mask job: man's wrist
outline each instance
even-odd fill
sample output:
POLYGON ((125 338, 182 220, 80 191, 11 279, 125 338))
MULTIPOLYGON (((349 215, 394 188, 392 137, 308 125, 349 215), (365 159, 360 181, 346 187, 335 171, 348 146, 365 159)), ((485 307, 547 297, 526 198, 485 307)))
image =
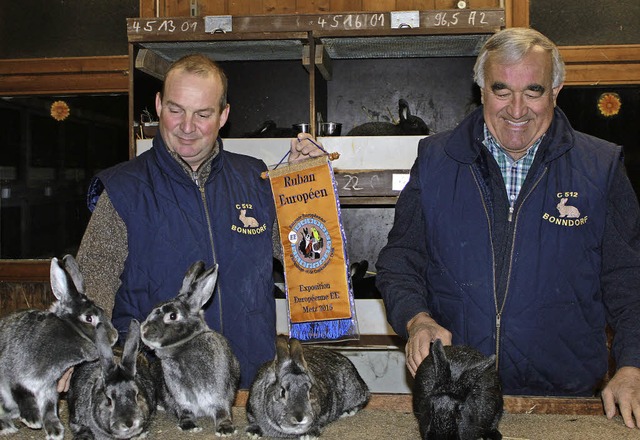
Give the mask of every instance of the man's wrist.
POLYGON ((419 325, 423 323, 422 321, 432 321, 432 319, 430 315, 426 312, 419 312, 418 314, 414 315, 414 317, 409 320, 406 326, 407 333, 410 337, 411 335, 411 328, 415 326, 415 325, 419 325))

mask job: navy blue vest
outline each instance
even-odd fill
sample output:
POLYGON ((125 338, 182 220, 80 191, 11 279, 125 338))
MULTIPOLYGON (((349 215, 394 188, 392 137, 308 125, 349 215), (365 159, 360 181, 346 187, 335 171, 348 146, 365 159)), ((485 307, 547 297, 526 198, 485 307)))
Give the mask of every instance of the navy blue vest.
POLYGON ((495 353, 498 345, 499 368, 506 394, 589 395, 606 373, 608 356, 605 342, 605 313, 600 291, 601 249, 607 206, 607 193, 615 168, 622 165, 620 148, 572 130, 561 111, 556 110, 556 116, 538 152, 544 155, 540 165, 532 169, 529 183, 520 195, 513 215, 508 270, 504 272, 506 291, 497 292, 494 268, 496 257, 492 243, 494 210, 508 207, 492 207, 490 180, 480 158, 482 119, 478 111, 451 133, 421 140, 418 161, 429 261, 426 275, 430 310, 437 321, 452 332, 454 344, 470 344, 488 355, 495 353), (496 324, 500 312, 499 340, 496 324))
POLYGON ((208 268, 215 263, 219 264, 219 274, 215 294, 205 310, 205 318, 210 327, 226 336, 241 364, 241 387, 247 388, 260 365, 274 357, 275 333, 275 305, 272 272, 272 228, 276 217, 270 183, 259 176, 266 168, 262 161, 223 150, 220 138, 220 152, 213 161, 212 168, 202 194, 196 184, 167 150, 161 138, 156 136, 151 149, 138 157, 101 172, 92 186, 97 189, 104 185, 113 205, 127 227, 128 255, 121 278, 122 284, 116 295, 113 317, 114 325, 122 332, 126 332, 131 317, 143 321, 157 303, 174 297, 178 292, 187 269, 194 261, 203 260, 208 268))

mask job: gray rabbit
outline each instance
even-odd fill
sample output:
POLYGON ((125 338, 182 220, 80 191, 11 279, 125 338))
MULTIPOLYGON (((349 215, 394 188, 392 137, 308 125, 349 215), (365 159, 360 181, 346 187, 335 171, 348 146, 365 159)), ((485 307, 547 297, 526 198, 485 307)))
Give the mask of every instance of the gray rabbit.
POLYGON ((425 135, 429 134, 429 129, 426 123, 420 118, 411 114, 407 101, 403 99, 399 99, 399 123, 395 124, 388 122, 376 121, 364 123, 353 128, 349 131, 348 136, 382 136, 405 135, 425 135))
POLYGON ((225 337, 209 328, 206 323, 201 309, 213 295, 217 277, 217 265, 205 270, 203 261, 195 262, 188 270, 179 293, 174 299, 158 304, 141 325, 141 338, 145 345, 154 350, 160 362, 154 364, 159 380, 159 403, 168 410, 172 410, 178 419, 178 425, 181 430, 197 432, 201 430, 196 423, 197 417, 211 417, 216 425, 216 435, 232 435, 235 431, 232 416, 232 407, 239 384, 240 366, 225 337))
POLYGON ((104 328, 109 344, 115 343, 118 334, 103 311, 84 295, 84 282, 77 263, 71 255, 66 255, 61 262, 55 257, 51 260, 50 273, 51 287, 56 299, 49 311, 31 310, 16 312, 0 320, 0 425, 0 435, 18 431, 12 420, 18 418, 29 428, 36 429, 44 428, 47 439, 58 440, 63 438, 64 428, 58 417, 58 393, 56 389, 57 382, 68 369, 83 362, 98 359, 98 352, 94 343, 96 339, 96 327, 101 324, 104 328))
POLYGON ((120 361, 116 361, 103 325, 98 326, 96 344, 100 354, 99 361, 84 363, 75 368, 67 397, 69 412, 69 423, 75 439, 127 439, 145 435, 156 409, 156 402, 154 384, 147 360, 142 353, 138 352, 140 341, 140 323, 132 319, 120 361))
POLYGON ((313 438, 319 436, 322 428, 344 415, 353 415, 368 403, 370 394, 367 386, 349 359, 335 351, 318 347, 307 346, 303 347, 299 340, 291 338, 288 342, 286 336, 278 336, 276 343, 276 356, 274 360, 266 363, 261 367, 250 389, 246 410, 249 424, 246 429, 247 434, 252 437, 313 438))
POLYGON ((495 354, 488 358, 471 346, 443 346, 438 338, 432 345, 430 353, 417 369, 413 389, 413 410, 419 424, 421 436, 423 440, 446 439, 467 440, 486 439, 499 440, 503 437, 497 428, 503 412, 503 398, 500 379, 495 368, 495 354))

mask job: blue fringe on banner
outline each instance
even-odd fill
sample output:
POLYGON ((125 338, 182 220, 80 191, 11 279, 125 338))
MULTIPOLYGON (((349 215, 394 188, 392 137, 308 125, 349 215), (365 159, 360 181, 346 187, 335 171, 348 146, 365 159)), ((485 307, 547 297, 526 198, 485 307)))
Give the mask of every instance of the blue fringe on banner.
POLYGON ((290 336, 298 339, 302 341, 323 341, 327 342, 348 339, 358 339, 358 327, 352 319, 342 319, 340 320, 319 321, 302 323, 292 323, 290 329, 290 336))

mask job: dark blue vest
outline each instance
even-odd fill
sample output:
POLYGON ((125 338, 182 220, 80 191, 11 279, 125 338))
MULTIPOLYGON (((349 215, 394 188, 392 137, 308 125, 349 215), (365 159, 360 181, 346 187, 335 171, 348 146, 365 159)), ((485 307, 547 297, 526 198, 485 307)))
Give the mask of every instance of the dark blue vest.
POLYGON ((99 173, 92 187, 98 189, 104 185, 113 205, 127 227, 128 255, 121 278, 122 284, 116 295, 113 317, 114 326, 125 333, 131 317, 142 321, 157 303, 174 297, 178 292, 187 269, 194 261, 203 260, 208 268, 215 263, 219 264, 219 274, 215 294, 205 310, 205 318, 210 327, 226 336, 241 364, 242 387, 248 387, 260 364, 274 357, 275 333, 275 305, 272 272, 272 228, 276 216, 270 184, 259 175, 267 168, 261 160, 225 151, 220 140, 220 152, 213 161, 212 168, 202 194, 196 184, 167 150, 161 138, 156 136, 152 149, 136 158, 99 173))
POLYGON ((507 206, 493 206, 490 181, 480 159, 482 120, 479 112, 472 116, 451 134, 426 138, 420 142, 418 162, 429 259, 426 276, 430 309, 435 319, 452 332, 454 344, 470 344, 488 355, 495 353, 498 345, 499 367, 505 392, 511 394, 589 395, 606 373, 608 356, 605 342, 605 313, 600 291, 601 249, 607 206, 607 191, 616 167, 622 165, 620 148, 572 130, 561 111, 556 110, 556 116, 538 152, 544 155, 541 164, 533 169, 525 192, 520 194, 512 220, 507 269, 503 274, 506 290, 497 293, 494 266, 498 256, 494 255, 492 221, 495 209, 507 209, 507 206), (500 316, 500 333, 497 332, 497 316, 500 316))

